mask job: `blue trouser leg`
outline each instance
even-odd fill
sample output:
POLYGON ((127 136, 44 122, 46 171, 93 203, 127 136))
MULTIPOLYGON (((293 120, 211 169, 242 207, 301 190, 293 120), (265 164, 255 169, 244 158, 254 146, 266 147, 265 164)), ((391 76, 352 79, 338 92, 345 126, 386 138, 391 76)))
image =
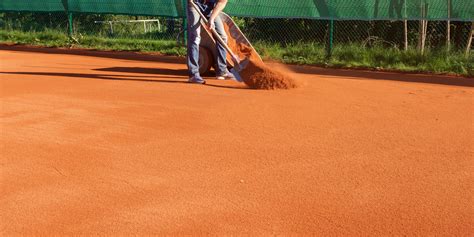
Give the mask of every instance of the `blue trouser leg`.
POLYGON ((188 39, 187 48, 187 61, 189 76, 199 76, 199 47, 201 39, 200 32, 201 31, 200 24, 200 16, 198 12, 192 6, 188 6, 187 13, 187 26, 188 34, 187 41, 188 39))
MULTIPOLYGON (((219 43, 217 43, 217 65, 216 74, 219 75, 223 75, 227 73, 227 62, 226 57, 227 53, 224 47, 219 43)), ((216 18, 215 23, 215 28, 217 32, 226 44, 227 42, 227 37, 221 17, 220 16, 216 18)))

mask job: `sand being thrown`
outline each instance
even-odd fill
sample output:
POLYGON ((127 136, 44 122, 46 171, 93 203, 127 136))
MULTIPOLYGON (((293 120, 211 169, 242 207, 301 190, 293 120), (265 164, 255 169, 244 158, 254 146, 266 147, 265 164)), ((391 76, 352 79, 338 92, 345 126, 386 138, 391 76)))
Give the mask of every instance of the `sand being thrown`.
POLYGON ((263 63, 258 61, 254 61, 250 60, 248 64, 240 73, 241 76, 245 84, 254 89, 265 89, 269 90, 274 89, 287 89, 296 88, 297 86, 294 80, 281 72, 271 69, 263 63))
POLYGON ((239 43, 238 48, 240 55, 244 55, 249 58, 249 62, 245 68, 240 71, 240 75, 242 79, 246 85, 253 89, 264 89, 268 90, 281 89, 287 89, 296 88, 297 84, 294 79, 288 76, 284 73, 280 71, 270 68, 262 62, 258 56, 252 54, 252 49, 245 45, 239 43))

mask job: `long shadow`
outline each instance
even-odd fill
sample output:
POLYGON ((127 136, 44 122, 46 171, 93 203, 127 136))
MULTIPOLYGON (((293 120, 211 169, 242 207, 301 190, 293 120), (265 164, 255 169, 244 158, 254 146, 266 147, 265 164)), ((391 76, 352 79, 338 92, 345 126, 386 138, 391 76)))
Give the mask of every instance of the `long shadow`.
POLYGON ((111 68, 107 68, 93 69, 96 71, 115 72, 136 73, 149 74, 153 74, 176 76, 176 75, 181 76, 187 76, 189 72, 185 69, 174 69, 156 68, 152 68, 132 67, 109 67, 111 68))
POLYGON ((100 51, 89 49, 75 49, 53 48, 48 48, 31 46, 15 45, 10 45, 0 44, 0 50, 16 51, 21 52, 28 52, 50 54, 58 54, 75 55, 97 57, 109 58, 127 60, 136 61, 140 61, 157 62, 164 63, 185 64, 185 58, 175 57, 176 56, 153 55, 149 53, 145 54, 136 52, 112 51, 100 51))
MULTIPOLYGON (((412 74, 396 72, 377 72, 364 70, 342 69, 332 69, 303 66, 290 66, 293 71, 297 73, 320 75, 335 76, 345 79, 350 79, 357 78, 367 80, 371 79, 378 80, 386 80, 434 84, 469 87, 474 87, 474 78, 469 78, 424 74, 412 74)), ((129 52, 98 51, 82 49, 68 49, 46 48, 27 46, 10 45, 0 44, 0 50, 4 50, 26 52, 33 52, 51 54, 65 54, 78 55, 140 61, 147 61, 165 63, 175 63, 184 64, 186 59, 171 56, 153 55, 129 52)), ((187 71, 183 69, 174 70, 170 69, 130 68, 113 67, 112 68, 95 69, 98 71, 123 72, 150 74, 162 74, 172 76, 174 75, 183 76, 187 75, 187 71)), ((88 78, 116 80, 126 80, 143 81, 158 82, 158 80, 132 79, 116 78, 118 75, 84 74, 65 73, 73 77, 78 77, 77 75, 88 78)), ((245 88, 218 86, 215 87, 221 87, 237 89, 245 89, 245 88)), ((30 72, 30 75, 43 75, 39 72, 30 72)), ((19 72, 9 72, 9 74, 22 74, 19 72)), ((52 73, 48 74, 53 77, 52 73)), ((61 76, 59 72, 57 76, 61 76)), ((160 80, 164 82, 167 80, 160 80)))
MULTIPOLYGON (((182 76, 188 76, 188 70, 184 69, 175 69, 153 68, 131 67, 109 67, 111 68, 107 68, 93 69, 97 71, 114 72, 137 73, 147 74, 151 74, 156 75, 156 74, 163 75, 167 75, 168 77, 177 76, 177 75, 182 76)), ((244 87, 233 87, 222 85, 215 85, 207 83, 206 86, 220 88, 244 89, 250 89, 252 88, 244 87)), ((207 73, 202 76, 211 76, 211 73, 207 73)))
MULTIPOLYGON (((188 70, 186 69, 174 69, 156 68, 152 68, 132 67, 109 67, 111 68, 107 68, 93 69, 97 71, 116 72, 138 73, 147 74, 158 74, 174 76, 176 75, 183 76, 188 76, 188 70)), ((201 75, 204 76, 210 76, 208 77, 215 75, 210 71, 209 71, 204 74, 201 75)))
MULTIPOLYGON (((82 78, 96 80, 102 80, 125 81, 142 82, 157 83, 161 83, 184 84, 191 84, 186 80, 182 77, 174 77, 177 79, 184 79, 182 80, 174 80, 152 79, 141 79, 142 76, 115 75, 105 74, 96 74, 74 73, 69 73, 47 72, 0 72, 0 74, 25 75, 47 76, 62 77, 82 78)), ((237 87, 221 85, 205 84, 205 86, 220 88, 231 89, 250 89, 245 87, 237 87)), ((159 76, 157 75, 152 78, 170 78, 170 76, 159 76)))
POLYGON ((290 68, 297 73, 318 75, 333 76, 337 77, 341 79, 354 79, 354 78, 366 80, 385 80, 407 82, 434 84, 468 87, 474 87, 474 78, 470 78, 451 76, 436 75, 424 74, 413 74, 397 72, 379 72, 363 70, 343 69, 331 69, 314 67, 306 66, 291 66, 290 68))
MULTIPOLYGON (((47 76, 64 77, 83 78, 97 80, 110 80, 123 81, 146 82, 151 82, 174 83, 187 83, 187 81, 170 80, 154 79, 127 78, 120 78, 123 76, 117 75, 96 74, 74 73, 68 73, 46 72, 0 72, 0 74, 26 75, 47 76)), ((156 76, 153 78, 170 78, 167 76, 156 76)), ((130 76, 133 77, 139 77, 137 76, 130 76)))
MULTIPOLYGON (((381 80, 387 80, 407 82, 411 82, 446 85, 469 87, 474 87, 474 78, 469 78, 423 74, 413 74, 394 72, 377 72, 364 70, 332 69, 313 67, 290 66, 294 72, 298 73, 319 75, 336 76, 345 79, 357 78, 366 80, 370 79, 381 80)), ((138 61, 147 61, 165 63, 185 63, 185 59, 176 57, 156 55, 142 54, 134 52, 93 51, 95 50, 75 49, 41 48, 41 47, 10 45, 0 44, 0 50, 4 50, 26 52, 33 52, 51 54, 63 54, 80 55, 138 61)), ((95 69, 101 71, 130 72, 136 73, 153 74, 179 75, 182 76, 186 75, 186 70, 158 69, 135 68, 113 68, 95 69)), ((98 74, 83 74, 87 77, 92 77, 89 75, 97 75, 96 78, 105 76, 98 74)), ((138 79, 128 79, 131 80, 140 80, 138 79)), ((235 87, 227 87, 230 88, 237 88, 235 87)))

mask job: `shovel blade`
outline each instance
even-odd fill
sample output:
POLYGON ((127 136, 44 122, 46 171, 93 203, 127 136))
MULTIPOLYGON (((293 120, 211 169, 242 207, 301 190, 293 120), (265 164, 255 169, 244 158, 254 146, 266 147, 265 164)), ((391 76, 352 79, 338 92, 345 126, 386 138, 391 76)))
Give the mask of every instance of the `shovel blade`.
POLYGON ((249 59, 247 57, 246 59, 239 62, 240 63, 235 63, 233 68, 229 71, 235 76, 236 80, 236 81, 243 82, 243 80, 241 76, 240 77, 240 72, 246 68, 249 63, 249 59))
POLYGON ((234 76, 235 80, 239 82, 243 82, 242 78, 239 73, 239 71, 238 71, 234 68, 233 67, 230 71, 230 74, 231 72, 234 76))

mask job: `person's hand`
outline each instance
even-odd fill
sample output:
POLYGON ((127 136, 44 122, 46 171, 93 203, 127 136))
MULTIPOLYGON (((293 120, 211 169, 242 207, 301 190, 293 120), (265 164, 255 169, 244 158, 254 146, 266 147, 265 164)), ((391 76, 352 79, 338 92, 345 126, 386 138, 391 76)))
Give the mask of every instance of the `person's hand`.
POLYGON ((211 18, 210 18, 208 22, 208 25, 209 29, 213 30, 214 28, 215 30, 215 19, 211 18))

